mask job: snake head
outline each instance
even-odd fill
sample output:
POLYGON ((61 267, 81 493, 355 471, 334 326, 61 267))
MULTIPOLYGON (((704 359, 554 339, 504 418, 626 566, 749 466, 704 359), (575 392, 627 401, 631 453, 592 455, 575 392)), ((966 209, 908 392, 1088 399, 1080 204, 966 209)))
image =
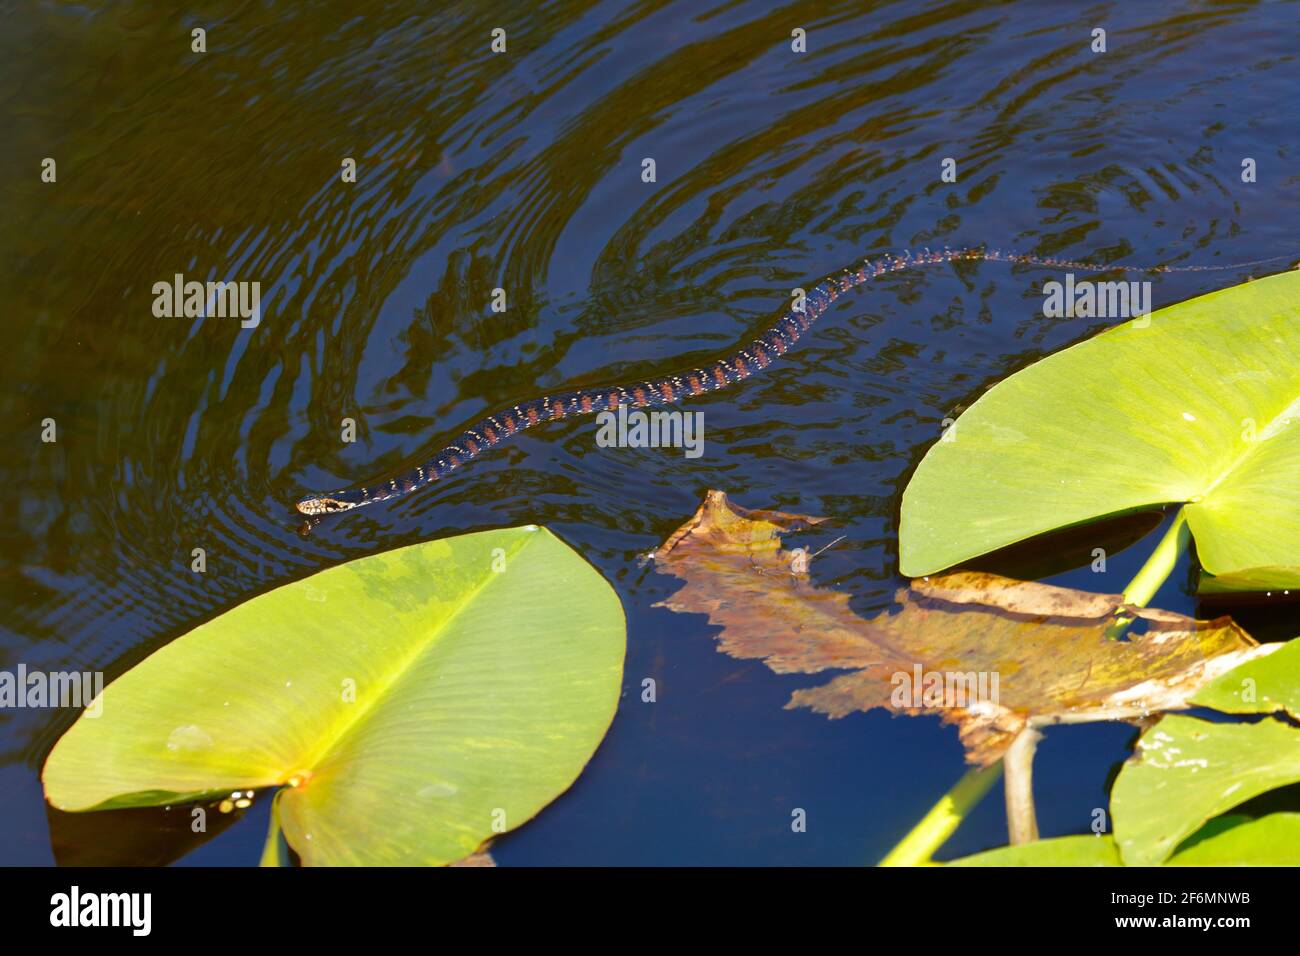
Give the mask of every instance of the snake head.
POLYGON ((313 516, 335 513, 348 510, 357 507, 357 503, 343 500, 337 497, 327 495, 319 496, 314 495, 302 499, 296 503, 296 509, 304 515, 313 516))

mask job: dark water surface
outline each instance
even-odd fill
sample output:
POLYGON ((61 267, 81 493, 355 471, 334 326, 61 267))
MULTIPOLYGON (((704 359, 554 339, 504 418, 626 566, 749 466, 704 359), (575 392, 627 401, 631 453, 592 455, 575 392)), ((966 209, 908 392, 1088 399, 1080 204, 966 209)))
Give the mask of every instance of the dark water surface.
MULTIPOLYGON (((259 593, 345 560, 456 532, 529 523, 548 524, 613 581, 630 615, 625 697, 609 736, 573 790, 494 850, 501 863, 862 863, 877 860, 963 771, 956 733, 934 720, 859 714, 838 721, 782 707, 791 691, 824 678, 786 677, 718 654, 706 620, 652 608, 674 585, 635 562, 693 512, 706 488, 723 488, 742 504, 837 516, 813 577, 852 594, 863 614, 889 607, 897 585, 897 511, 906 479, 941 425, 993 382, 1105 324, 1041 316, 1043 272, 984 262, 896 274, 838 302, 791 354, 756 378, 692 405, 705 413, 706 453, 597 448, 591 419, 536 428, 432 489, 325 523, 307 540, 295 535, 292 501, 398 469, 493 408, 566 387, 647 376, 711 357, 769 326, 790 295, 866 254, 929 244, 978 244, 1102 262, 1221 264, 1300 252, 1295 3, 465 3, 285 4, 135 5, 5 3, 0 28, 0 310, 5 332, 0 400, 0 669, 104 669, 110 679, 198 623, 259 593), (262 322, 155 318, 151 286, 180 272, 188 278, 261 281, 262 322), (959 182, 939 182, 940 160, 957 158, 959 182), (489 31, 507 29, 508 53, 491 54, 489 31), (1091 29, 1107 29, 1108 53, 1089 52, 1091 29), (640 703, 642 678, 658 680, 658 703, 640 703), (808 53, 790 52, 792 28, 808 30, 808 53), (207 549, 208 573, 189 571, 192 548, 207 549), (189 50, 194 26, 207 28, 207 54, 189 50), (358 182, 340 182, 342 158, 357 159, 358 182), (40 182, 42 158, 57 159, 57 183, 40 182), (1257 160, 1258 183, 1241 183, 1242 158, 1257 160), (794 807, 808 811, 808 833, 790 832, 794 807), (493 288, 507 289, 507 313, 488 309, 493 288), (358 441, 340 442, 342 418, 357 420, 358 441), (44 418, 56 419, 58 443, 40 442, 44 418), (657 183, 641 181, 643 158, 656 159, 657 183)), ((0 710, 0 864, 54 861, 38 770, 71 712, 0 710)), ((1085 832, 1133 731, 1114 726, 1053 731, 1039 750, 1037 784, 1043 833, 1085 832)), ((183 862, 253 864, 265 833, 266 797, 183 862)), ((1095 575, 1038 552, 1039 573, 1092 590, 1119 591, 1150 548, 1151 537, 1095 575)), ((1149 275, 1157 307, 1226 286, 1252 271, 1149 275)), ((991 796, 944 851, 961 854, 1006 841, 1000 800, 991 796)), ((116 827, 80 820, 60 859, 123 840, 116 827)), ((1157 601, 1190 612, 1180 573, 1157 601)), ((1285 631, 1288 618, 1266 615, 1260 630, 1285 631)))

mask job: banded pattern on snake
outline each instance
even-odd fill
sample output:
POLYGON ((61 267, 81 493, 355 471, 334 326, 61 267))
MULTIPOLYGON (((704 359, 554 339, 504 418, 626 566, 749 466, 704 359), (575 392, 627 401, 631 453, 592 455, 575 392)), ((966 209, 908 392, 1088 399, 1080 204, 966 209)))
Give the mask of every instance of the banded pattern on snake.
MULTIPOLYGON (((991 261, 1096 272, 1140 267, 1094 264, 974 248, 914 251, 868 259, 821 282, 806 294, 803 310, 792 307, 774 325, 746 347, 710 365, 631 384, 596 387, 543 396, 497 412, 476 423, 415 469, 388 480, 326 494, 312 494, 297 501, 297 510, 310 518, 343 511, 408 494, 451 475, 487 450, 520 431, 541 423, 617 409, 622 405, 639 408, 673 403, 740 383, 788 352, 835 300, 878 276, 915 267, 965 260, 991 261)), ((1279 257, 1221 266, 1152 267, 1143 271, 1213 271, 1250 266, 1287 257, 1279 257)))

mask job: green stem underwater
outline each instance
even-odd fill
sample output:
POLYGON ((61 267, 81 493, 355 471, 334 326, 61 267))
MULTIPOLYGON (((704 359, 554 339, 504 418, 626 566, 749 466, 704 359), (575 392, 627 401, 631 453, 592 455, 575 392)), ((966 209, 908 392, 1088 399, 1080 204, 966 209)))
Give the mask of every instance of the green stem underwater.
POLYGON ((277 791, 272 798, 272 804, 268 832, 259 866, 265 867, 284 867, 289 865, 281 833, 278 805, 281 791, 277 791))
POLYGON ((1132 606, 1143 607, 1147 605, 1172 572, 1179 557, 1186 549, 1191 537, 1185 514, 1185 509, 1180 507, 1171 525, 1148 559, 1123 592, 1125 603, 1132 606))
POLYGON ((969 769, 963 776, 934 806, 930 811, 880 862, 879 866, 916 866, 930 863, 932 855, 951 835, 1002 775, 1002 761, 986 767, 969 769))
MULTIPOLYGON (((1127 586, 1123 593, 1124 604, 1131 607, 1145 607, 1167 580, 1176 565, 1178 558, 1186 550, 1191 538, 1184 507, 1180 507, 1172 523, 1147 560, 1127 586)), ((1108 639, 1119 640, 1136 618, 1131 615, 1119 614, 1105 633, 1108 639)))

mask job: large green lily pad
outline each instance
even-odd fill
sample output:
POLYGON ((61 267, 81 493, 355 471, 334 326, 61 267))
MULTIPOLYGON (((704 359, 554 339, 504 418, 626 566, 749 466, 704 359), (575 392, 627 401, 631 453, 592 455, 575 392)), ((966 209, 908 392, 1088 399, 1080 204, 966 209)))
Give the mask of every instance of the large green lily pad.
POLYGON ((1169 857, 1180 843, 1210 819, 1262 793, 1300 781, 1300 729, 1282 720, 1269 718, 1253 724, 1215 723, 1175 714, 1163 718, 1140 738, 1137 755, 1123 766, 1112 789, 1111 804, 1116 841, 1126 865, 1157 865, 1169 857))
POLYGON ((1167 865, 1208 866, 1300 866, 1300 813, 1280 812, 1257 818, 1240 815, 1231 815, 1215 818, 1199 831, 1168 861, 1167 865))
POLYGON ((574 781, 600 742, 618 705, 626 627, 619 600, 604 579, 576 553, 545 529, 528 527, 477 533, 416 545, 345 564, 254 598, 171 642, 103 690, 101 717, 84 714, 53 748, 42 773, 48 800, 57 808, 74 811, 204 800, 240 791, 280 788, 276 807, 286 840, 306 864, 442 864, 472 855, 486 839, 526 822, 574 781))
POLYGON ((947 865, 960 867, 1063 866, 1121 866, 1122 862, 1112 837, 1108 835, 1073 835, 996 848, 952 861, 947 865))
POLYGON ((1033 536, 1112 515, 1183 503, 1201 564, 1217 591, 1300 588, 1300 270, 1253 281, 1159 310, 1146 319, 1126 323, 1046 358, 997 384, 960 416, 950 435, 932 445, 904 493, 899 548, 903 575, 922 577, 1033 536))
MULTIPOLYGON (((1300 813, 1274 813, 1260 818, 1236 815, 1215 818, 1193 836, 1164 864, 1171 866, 1300 866, 1300 813)), ((1109 835, 1074 835, 997 848, 951 861, 948 865, 963 867, 1059 866, 1123 866, 1114 838, 1109 835)))

